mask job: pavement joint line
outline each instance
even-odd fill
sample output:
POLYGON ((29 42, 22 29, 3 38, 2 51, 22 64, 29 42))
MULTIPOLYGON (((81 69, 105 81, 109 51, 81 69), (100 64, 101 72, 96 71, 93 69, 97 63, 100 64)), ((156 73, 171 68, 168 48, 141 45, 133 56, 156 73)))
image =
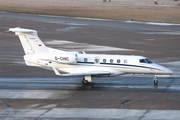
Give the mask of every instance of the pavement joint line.
POLYGON ((8 112, 9 110, 7 117, 6 116, 5 120, 12 120, 12 118, 11 117, 15 114, 14 111, 13 107, 5 102, 1 100, 0 99, 0 103, 4 104, 5 105, 6 105, 8 112))
POLYGON ((155 100, 150 108, 151 110, 154 104, 155 105, 162 96, 168 89, 170 85, 174 82, 174 79, 175 80, 172 76, 173 80, 171 80, 169 84, 167 85, 166 89, 163 90, 156 100, 155 100))
POLYGON ((140 118, 139 120, 143 120, 142 119, 145 115, 146 114, 147 114, 150 109, 147 109, 140 118))
MULTIPOLYGON (((167 90, 172 83, 173 83, 175 79, 174 77, 172 81, 171 79, 171 81, 166 88, 166 89, 163 90, 161 94, 160 96, 159 94, 159 96, 155 101, 153 104, 153 105, 157 103, 157 102, 160 98, 165 92, 166 90, 167 92, 167 90)), ((149 111, 150 110, 152 109, 152 105, 151 107, 147 109, 145 113, 141 116, 139 120, 142 120, 143 118, 149 111)))
POLYGON ((38 117, 33 120, 39 120, 37 119, 41 118, 41 116, 45 115, 47 113, 53 109, 54 108, 49 108, 51 109, 47 109, 47 111, 46 111, 38 116, 38 117))
POLYGON ((166 90, 167 92, 167 90, 172 84, 175 80, 177 78, 173 77, 170 77, 174 80, 171 80, 170 85, 169 83, 166 90))

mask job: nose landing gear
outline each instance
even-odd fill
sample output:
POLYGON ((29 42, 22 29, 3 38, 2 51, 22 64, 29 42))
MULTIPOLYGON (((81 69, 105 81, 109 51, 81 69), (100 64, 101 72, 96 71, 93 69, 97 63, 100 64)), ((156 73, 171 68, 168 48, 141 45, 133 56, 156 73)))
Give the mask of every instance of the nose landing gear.
POLYGON ((154 79, 154 85, 157 85, 158 84, 158 80, 156 76, 155 75, 153 81, 154 79))

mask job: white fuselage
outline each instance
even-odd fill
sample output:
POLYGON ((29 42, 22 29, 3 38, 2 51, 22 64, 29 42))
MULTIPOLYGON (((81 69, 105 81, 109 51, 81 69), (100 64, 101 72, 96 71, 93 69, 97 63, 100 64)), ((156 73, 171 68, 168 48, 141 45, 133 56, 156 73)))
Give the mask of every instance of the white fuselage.
POLYGON ((27 64, 27 65, 34 66, 42 66, 47 68, 51 68, 55 67, 56 69, 62 73, 70 74, 91 72, 100 71, 106 71, 110 72, 110 76, 120 75, 127 74, 145 74, 166 75, 170 75, 174 73, 170 70, 164 67, 159 65, 152 62, 148 62, 146 57, 141 56, 119 55, 114 55, 94 54, 86 54, 70 52, 64 52, 62 53, 55 53, 57 54, 51 53, 41 54, 29 55, 25 55, 24 58, 27 64))

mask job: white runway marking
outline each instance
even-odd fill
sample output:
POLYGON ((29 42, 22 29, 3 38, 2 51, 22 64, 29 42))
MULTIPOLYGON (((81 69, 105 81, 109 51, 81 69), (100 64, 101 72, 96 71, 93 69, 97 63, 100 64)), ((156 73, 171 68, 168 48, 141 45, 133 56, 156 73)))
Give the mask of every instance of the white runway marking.
POLYGON ((147 110, 139 110, 117 109, 102 109, 86 108, 56 108, 52 109, 52 110, 48 112, 44 115, 41 117, 48 117, 52 116, 56 118, 107 118, 105 119, 112 118, 119 118, 124 119, 122 118, 130 119, 134 118, 136 119, 141 117, 146 111, 147 110))
POLYGON ((50 41, 44 43, 52 46, 58 46, 60 50, 61 49, 69 50, 84 51, 134 51, 136 50, 130 49, 121 48, 106 46, 102 46, 90 44, 84 43, 79 43, 70 41, 62 40, 54 40, 50 41))
POLYGON ((180 24, 167 23, 163 23, 151 22, 146 22, 134 21, 128 20, 124 22, 133 23, 146 24, 153 25, 166 26, 178 25, 179 27, 180 24))
POLYGON ((59 29, 56 31, 65 32, 70 31, 76 29, 77 28, 81 28, 79 27, 67 27, 63 29, 59 29))
POLYGON ((0 93, 0 98, 16 99, 67 99, 73 95, 75 91, 62 91, 46 90, 1 90, 0 93))
POLYGON ((79 17, 75 17, 73 18, 84 20, 88 20, 101 21, 114 21, 111 19, 104 19, 92 18, 87 18, 79 17))
POLYGON ((150 41, 154 41, 156 39, 144 39, 150 41))
POLYGON ((180 31, 174 31, 172 32, 139 32, 142 34, 150 34, 154 35, 157 34, 170 35, 180 35, 180 31))
POLYGON ((176 65, 180 66, 180 61, 175 61, 171 62, 161 63, 164 64, 175 65, 176 67, 176 65))
MULTIPOLYGON (((80 119, 84 118, 89 119, 87 118, 100 119, 104 119, 102 118, 109 119, 116 119, 135 120, 179 120, 180 118, 180 110, 149 110, 145 109, 141 110, 135 109, 106 109, 88 108, 55 108, 51 109, 14 109, 14 114, 12 115, 7 116, 9 117, 18 119, 26 118, 28 117, 29 118, 37 117, 42 118, 75 118, 80 119)), ((8 109, 1 109, 0 112, 0 117, 5 117, 9 113, 8 109)))

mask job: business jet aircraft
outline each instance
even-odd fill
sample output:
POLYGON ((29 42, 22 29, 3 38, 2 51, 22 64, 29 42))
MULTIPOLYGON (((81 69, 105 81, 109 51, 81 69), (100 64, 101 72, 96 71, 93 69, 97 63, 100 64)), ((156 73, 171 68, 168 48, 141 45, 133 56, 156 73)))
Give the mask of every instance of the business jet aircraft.
POLYGON ((83 76, 82 84, 86 84, 92 82, 92 77, 105 77, 122 75, 127 74, 154 74, 154 84, 158 84, 158 81, 157 76, 160 75, 172 75, 173 73, 174 72, 169 69, 154 63, 150 60, 145 57, 141 56, 127 55, 115 55, 93 54, 87 54, 84 52, 71 52, 59 50, 47 47, 46 46, 39 38, 36 30, 27 29, 16 27, 18 28, 9 28, 9 31, 15 32, 16 35, 18 35, 22 45, 25 53, 24 58, 26 65, 31 66, 36 66, 40 67, 49 68, 54 71, 56 75, 63 76, 83 76))

